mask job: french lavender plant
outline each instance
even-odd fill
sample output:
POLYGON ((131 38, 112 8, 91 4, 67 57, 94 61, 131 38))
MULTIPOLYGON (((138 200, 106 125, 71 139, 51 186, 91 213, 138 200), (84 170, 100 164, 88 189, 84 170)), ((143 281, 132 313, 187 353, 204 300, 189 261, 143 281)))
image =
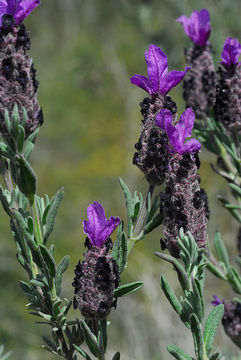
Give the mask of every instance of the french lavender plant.
POLYGON ((211 46, 208 40, 211 32, 210 18, 209 13, 206 9, 202 9, 200 12, 194 11, 189 18, 184 15, 181 16, 176 20, 182 24, 185 32, 192 41, 193 45, 189 50, 185 52, 186 60, 188 64, 191 68, 183 83, 184 92, 183 95, 187 105, 187 107, 191 107, 195 112, 197 118, 203 119, 208 115, 211 108, 215 102, 216 84, 214 63, 213 63, 211 46))
MULTIPOLYGON (((218 196, 221 203, 229 212, 234 219, 240 224, 241 220, 240 212, 241 208, 240 199, 241 193, 240 188, 241 184, 240 179, 241 174, 240 161, 240 120, 241 116, 240 107, 240 82, 239 75, 240 64, 238 60, 241 52, 241 46, 238 39, 229 37, 225 40, 221 57, 221 65, 216 72, 216 78, 217 78, 215 99, 213 103, 213 108, 207 114, 205 125, 196 122, 194 131, 200 142, 211 152, 217 156, 216 166, 212 165, 213 170, 221 176, 227 181, 235 202, 231 203, 222 196, 218 196)), ((209 247, 205 250, 207 265, 208 269, 217 277, 229 283, 235 293, 241 295, 241 279, 240 272, 231 263, 229 255, 220 233, 216 232, 214 240, 214 246, 217 257, 213 255, 209 247)), ((224 314, 222 321, 226 333, 237 346, 241 349, 241 336, 240 297, 236 297, 230 302, 224 300, 222 303, 215 294, 214 306, 224 304, 224 314)), ((235 235, 233 241, 237 242, 237 247, 239 250, 239 236, 235 235)), ((207 91, 200 89, 200 98, 206 95, 207 91)), ((194 18, 194 28, 198 28, 199 20, 194 18)), ((190 88, 191 97, 196 95, 195 89, 190 88)), ((184 96, 188 107, 189 105, 188 99, 184 96)), ((237 263, 240 264, 240 258, 237 256, 237 263)), ((194 107, 195 111, 198 117, 198 110, 194 107)), ((182 16, 179 20, 187 18, 182 16)), ((207 23, 210 19, 206 17, 207 23)))
MULTIPOLYGON (((219 351, 213 351, 215 334, 221 320, 226 333, 237 346, 241 347, 240 298, 221 302, 216 295, 213 309, 205 321, 204 291, 205 287, 205 267, 209 268, 216 276, 228 282, 237 294, 241 294, 241 278, 236 269, 231 265, 227 251, 219 233, 215 237, 214 242, 217 258, 209 250, 207 234, 207 222, 209 215, 207 196, 204 189, 200 188, 200 178, 197 172, 200 166, 199 153, 202 143, 217 155, 221 164, 219 172, 227 181, 239 205, 230 204, 224 199, 220 200, 240 224, 241 168, 237 142, 228 136, 228 132, 238 129, 238 125, 227 128, 226 121, 219 117, 225 114, 232 119, 238 108, 239 84, 238 80, 240 45, 236 39, 227 39, 222 54, 223 71, 219 71, 216 99, 216 81, 208 38, 210 33, 210 21, 208 10, 194 11, 190 19, 183 15, 178 20, 195 45, 187 53, 188 67, 183 71, 168 71, 168 58, 158 46, 151 44, 145 54, 148 76, 137 75, 131 76, 131 83, 145 90, 150 96, 141 102, 142 127, 133 162, 144 174, 149 186, 145 200, 136 190, 133 195, 123 180, 119 180, 126 202, 127 226, 117 217, 106 218, 104 207, 96 200, 86 208, 88 220, 83 220, 83 231, 87 237, 84 243, 86 251, 75 267, 73 305, 77 317, 73 320, 68 319, 72 301, 61 297, 63 275, 68 269, 70 257, 66 254, 57 266, 54 256, 54 245, 49 242, 63 194, 62 188, 50 199, 46 194, 44 198, 37 195, 37 177, 29 161, 43 117, 37 98, 38 83, 34 66, 28 54, 30 47, 29 35, 22 22, 39 4, 39 0, 0 0, 0 54, 2 65, 0 69, 0 134, 0 171, 6 187, 0 186, 0 199, 4 209, 10 219, 10 225, 17 247, 17 259, 27 274, 28 280, 19 282, 28 299, 27 308, 52 330, 44 338, 44 348, 53 354, 69 360, 77 360, 77 354, 87 360, 120 359, 120 352, 109 355, 107 327, 111 310, 117 306, 117 299, 140 289, 144 285, 140 280, 121 285, 122 273, 127 267, 128 256, 135 244, 144 238, 163 223, 161 247, 171 253, 155 252, 156 256, 172 264, 180 284, 181 295, 177 296, 162 274, 160 284, 165 296, 184 324, 192 332, 195 358, 173 344, 166 346, 169 353, 178 360, 219 360, 224 359, 219 351), (167 93, 184 79, 187 108, 178 120, 176 103, 167 93), (201 124, 195 126, 195 133, 198 139, 191 139, 195 116, 204 119, 215 102, 215 117, 207 118, 206 128, 201 124), (156 190, 159 194, 153 197, 154 188, 164 184, 156 190), (224 98, 223 93, 229 86, 228 97, 224 98), (116 229, 115 242, 110 238, 116 229), (221 115, 219 101, 224 109, 221 115), (80 312, 83 318, 78 318, 80 312)), ((239 117, 235 117, 233 123, 238 124, 239 117)))

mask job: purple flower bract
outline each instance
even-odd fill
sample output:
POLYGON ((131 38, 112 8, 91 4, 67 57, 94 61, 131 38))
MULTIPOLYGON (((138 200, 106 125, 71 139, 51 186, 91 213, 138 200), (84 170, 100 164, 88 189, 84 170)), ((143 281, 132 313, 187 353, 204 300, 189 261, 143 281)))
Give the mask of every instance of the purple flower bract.
POLYGON ((87 209, 87 213, 88 221, 84 220, 83 223, 83 229, 85 234, 87 235, 93 246, 96 246, 100 248, 112 233, 119 224, 120 222, 120 218, 111 216, 107 221, 104 210, 102 206, 99 202, 95 201, 93 204, 89 205, 87 209))
POLYGON ((211 31, 210 18, 209 13, 206 9, 202 9, 200 12, 196 11, 193 12, 189 18, 184 15, 180 16, 176 21, 180 22, 183 26, 185 32, 193 42, 195 44, 199 46, 205 46, 209 37, 211 31))
POLYGON ((156 45, 150 45, 148 51, 145 52, 145 59, 147 64, 147 68, 148 78, 142 75, 136 74, 130 78, 132 84, 134 84, 148 92, 152 96, 158 94, 165 95, 181 81, 184 77, 186 73, 189 69, 187 66, 184 71, 172 71, 168 73, 168 59, 164 52, 156 45))
POLYGON ((192 130, 194 125, 195 117, 195 113, 191 108, 187 108, 183 113, 180 118, 179 122, 174 126, 172 123, 172 113, 167 109, 163 109, 157 114, 156 119, 156 125, 162 129, 165 130, 168 136, 170 143, 172 147, 170 150, 172 152, 182 154, 187 153, 192 154, 200 150, 201 146, 200 142, 196 139, 192 139, 188 141, 184 144, 185 139, 192 136, 192 130))
POLYGON ((40 0, 0 0, 0 27, 2 24, 2 16, 5 15, 12 15, 15 21, 16 25, 22 22, 40 3, 40 0))
POLYGON ((214 299, 211 303, 213 306, 217 306, 221 304, 224 304, 224 301, 222 301, 217 297, 219 296, 213 295, 214 299))
POLYGON ((237 38, 227 38, 224 43, 223 50, 221 56, 221 64, 228 68, 229 67, 238 63, 238 59, 241 53, 241 45, 238 40, 237 38))

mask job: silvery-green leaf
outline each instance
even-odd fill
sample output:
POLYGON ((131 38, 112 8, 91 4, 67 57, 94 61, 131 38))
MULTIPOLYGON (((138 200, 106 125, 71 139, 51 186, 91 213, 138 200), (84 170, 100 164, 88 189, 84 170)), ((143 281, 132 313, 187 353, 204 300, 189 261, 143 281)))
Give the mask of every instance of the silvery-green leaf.
POLYGON ((204 342, 206 350, 206 353, 209 355, 211 353, 216 333, 222 319, 224 312, 224 306, 225 305, 221 304, 214 307, 208 317, 205 324, 203 338, 204 336, 204 342))
POLYGON ((143 287, 144 283, 140 281, 136 281, 134 282, 125 284, 120 286, 116 289, 115 289, 114 293, 114 297, 121 297, 137 291, 143 287))
POLYGON ((178 347, 173 344, 169 344, 168 346, 167 344, 167 349, 170 354, 174 356, 177 360, 193 360, 192 357, 191 357, 182 350, 178 348, 178 347))
POLYGON ((98 358, 100 360, 104 359, 103 358, 103 356, 97 342, 97 338, 96 337, 92 332, 88 326, 85 321, 81 320, 81 324, 85 339, 87 345, 92 354, 98 358))
POLYGON ((218 258, 220 262, 224 264, 226 272, 227 270, 227 273, 230 266, 228 254, 225 246, 222 240, 221 235, 219 232, 216 232, 214 239, 214 243, 218 258))
POLYGON ((59 207, 63 198, 64 193, 64 189, 62 187, 55 195, 51 200, 50 207, 50 208, 47 214, 46 221, 44 239, 45 244, 50 234, 53 230, 55 221, 59 207))
POLYGON ((82 357, 87 360, 91 360, 90 356, 82 349, 78 346, 74 344, 73 345, 74 347, 79 354, 81 354, 82 357))
POLYGON ((127 212, 128 224, 128 237, 131 237, 132 223, 132 219, 134 215, 134 210, 133 201, 130 190, 123 180, 119 176, 119 182, 120 184, 125 197, 126 203, 127 212))
POLYGON ((160 280, 160 284, 163 291, 164 291, 165 295, 175 311, 180 315, 182 312, 182 306, 178 299, 177 298, 174 292, 170 287, 167 281, 163 275, 162 275, 160 280))

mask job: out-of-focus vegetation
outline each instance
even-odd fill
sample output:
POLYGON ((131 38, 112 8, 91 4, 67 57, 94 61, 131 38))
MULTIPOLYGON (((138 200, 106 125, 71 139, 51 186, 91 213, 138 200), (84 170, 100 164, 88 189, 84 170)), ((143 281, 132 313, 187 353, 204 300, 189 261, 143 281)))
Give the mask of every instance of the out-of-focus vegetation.
MULTIPOLYGON (((65 254, 71 255, 71 266, 66 274, 64 290, 66 296, 71 297, 73 292, 71 285, 74 267, 83 252, 82 220, 86 218, 86 206, 96 199, 103 204, 108 215, 125 217, 124 204, 117 178, 123 177, 131 189, 146 191, 147 186, 141 173, 132 164, 135 143, 139 137, 140 123, 139 103, 145 95, 143 91, 130 84, 129 77, 135 73, 146 74, 144 52, 151 42, 161 47, 168 56, 170 69, 183 69, 185 65, 183 50, 191 44, 180 26, 174 20, 184 12, 187 16, 195 9, 207 8, 211 13, 212 29, 211 42, 215 51, 215 63, 218 64, 223 41, 229 36, 241 38, 241 27, 240 22, 241 4, 239 0, 180 1, 170 0, 42 0, 42 4, 26 21, 26 25, 31 30, 32 54, 40 83, 39 99, 45 113, 45 122, 40 132, 36 147, 32 157, 32 163, 38 175, 38 193, 52 195, 61 186, 65 186, 65 198, 52 237, 59 259, 65 254)), ((189 349, 192 343, 185 328, 179 324, 177 316, 169 307, 159 286, 159 276, 161 272, 175 281, 172 270, 155 258, 152 251, 159 250, 160 229, 133 248, 125 278, 132 280, 143 280, 146 284, 140 293, 121 300, 110 318, 111 322, 110 342, 113 350, 120 350, 123 360, 134 359, 164 360, 171 358, 164 347, 171 342, 189 349)), ((41 325, 35 325, 33 317, 25 309, 26 299, 18 284, 25 276, 15 258, 15 246, 9 230, 7 217, 1 209, 0 274, 1 297, 0 308, 0 343, 5 344, 6 351, 13 349, 12 359, 30 360, 53 359, 51 355, 42 351, 40 339, 49 329, 41 325)), ((227 185, 210 170, 210 155, 203 150, 201 172, 202 182, 209 196, 211 211, 209 238, 211 243, 216 227, 220 230, 231 254, 235 257, 237 226, 221 208, 216 199, 218 193, 227 195, 227 185)), ((206 301, 209 305, 213 293, 230 299, 233 295, 227 287, 208 274, 206 301)), ((220 328, 217 344, 229 358, 239 353, 220 328)), ((171 94, 179 106, 179 114, 184 109, 180 84, 171 94)), ((73 316, 80 315, 73 312, 73 316)))

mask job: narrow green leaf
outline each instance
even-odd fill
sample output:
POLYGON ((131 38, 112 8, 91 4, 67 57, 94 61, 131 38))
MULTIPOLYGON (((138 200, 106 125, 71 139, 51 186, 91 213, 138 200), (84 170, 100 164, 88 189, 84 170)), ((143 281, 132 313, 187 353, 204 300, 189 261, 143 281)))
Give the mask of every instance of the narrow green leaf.
POLYGON ((173 344, 168 344, 166 348, 167 348, 168 352, 172 355, 178 360, 192 360, 192 357, 191 357, 182 350, 178 348, 178 347, 173 344))
POLYGON ((124 269, 126 264, 127 254, 127 237, 124 231, 123 232, 124 224, 125 223, 121 222, 118 227, 117 231, 117 235, 116 240, 113 247, 112 254, 113 258, 115 259, 121 273, 124 269))
POLYGON ((4 120, 6 128, 9 134, 11 134, 11 124, 9 116, 9 113, 7 109, 5 109, 4 112, 4 120))
POLYGON ((12 159, 14 158, 15 153, 13 152, 9 146, 2 142, 0 142, 0 155, 1 155, 7 158, 12 159))
POLYGON ((240 196, 241 196, 241 188, 235 184, 231 183, 227 184, 240 196))
POLYGON ((18 151, 21 153, 23 149, 25 137, 25 131, 23 127, 24 126, 18 125, 17 130, 17 137, 18 151))
POLYGON ((120 353, 118 352, 116 352, 113 357, 112 360, 120 360, 120 353))
POLYGON ((37 178, 35 173, 29 162, 20 154, 19 154, 15 156, 15 157, 17 169, 17 173, 16 182, 20 190, 29 200, 31 204, 33 203, 34 199, 34 195, 36 191, 37 182, 37 178))
POLYGON ((182 312, 182 306, 178 299, 177 298, 174 292, 170 287, 167 281, 163 275, 162 275, 160 279, 160 285, 162 289, 165 294, 166 297, 172 306, 175 311, 180 315, 182 312))
POLYGON ((213 354, 212 355, 209 359, 210 360, 219 360, 220 358, 220 356, 223 356, 219 353, 221 352, 216 352, 213 354))
POLYGON ((207 268, 217 277, 223 280, 227 280, 227 278, 216 266, 212 264, 210 260, 207 258, 206 257, 207 264, 207 268))
POLYGON ((70 258, 67 254, 66 257, 65 255, 59 264, 56 271, 57 274, 63 274, 68 268, 70 262, 70 258))
POLYGON ((102 355, 97 342, 96 336, 93 334, 88 326, 85 321, 81 320, 81 324, 83 331, 86 343, 88 347, 92 354, 98 358, 99 360, 103 359, 103 355, 102 355))
POLYGON ((159 213, 151 219, 145 226, 144 229, 144 233, 147 234, 151 232, 155 229, 162 224, 164 217, 163 213, 159 213))
POLYGON ((100 340, 102 344, 104 352, 105 354, 107 347, 107 343, 108 339, 107 334, 107 322, 106 320, 102 320, 99 322, 100 330, 100 340))
POLYGON ((45 244, 50 234, 53 230, 55 221, 59 207, 63 198, 64 193, 64 189, 62 187, 55 195, 51 201, 50 209, 49 210, 46 219, 46 225, 44 237, 45 244))
POLYGON ((224 312, 224 306, 225 305, 221 304, 219 305, 214 307, 208 317, 205 324, 204 331, 204 342, 206 350, 206 353, 209 355, 211 352, 213 345, 216 333, 222 319, 224 312))
POLYGON ((82 357, 86 359, 87 360, 91 360, 90 356, 82 349, 78 346, 74 344, 73 345, 74 347, 78 353, 82 355, 82 357))
POLYGON ((227 276, 229 280, 232 284, 233 288, 237 293, 241 294, 241 278, 237 272, 233 267, 230 267, 229 272, 227 276))
POLYGON ((39 245, 42 256, 46 265, 48 269, 49 273, 48 273, 45 275, 51 278, 54 278, 56 274, 56 266, 55 261, 53 257, 49 251, 46 246, 42 245, 39 245))
POLYGON ((202 323, 204 315, 204 301, 200 283, 197 279, 193 279, 192 283, 193 289, 193 293, 194 297, 193 306, 195 312, 200 322, 201 323, 202 323))
POLYGON ((190 319, 190 324, 194 342, 194 347, 197 358, 197 360, 203 360, 204 352, 204 348, 202 330, 201 323, 200 323, 196 314, 192 313, 190 316, 189 321, 190 319))
POLYGON ((214 238, 214 243, 217 254, 219 261, 223 263, 225 266, 227 273, 230 266, 228 254, 225 246, 222 240, 221 235, 218 231, 217 231, 214 238))
POLYGON ((130 239, 131 235, 132 223, 132 219, 134 215, 134 210, 133 201, 130 190, 123 180, 119 176, 119 182, 125 197, 126 203, 127 212, 128 224, 128 236, 130 239))
POLYGON ((125 284, 120 286, 116 289, 115 289, 114 293, 114 297, 121 297, 137 291, 143 287, 144 283, 140 281, 136 281, 134 282, 125 284))

